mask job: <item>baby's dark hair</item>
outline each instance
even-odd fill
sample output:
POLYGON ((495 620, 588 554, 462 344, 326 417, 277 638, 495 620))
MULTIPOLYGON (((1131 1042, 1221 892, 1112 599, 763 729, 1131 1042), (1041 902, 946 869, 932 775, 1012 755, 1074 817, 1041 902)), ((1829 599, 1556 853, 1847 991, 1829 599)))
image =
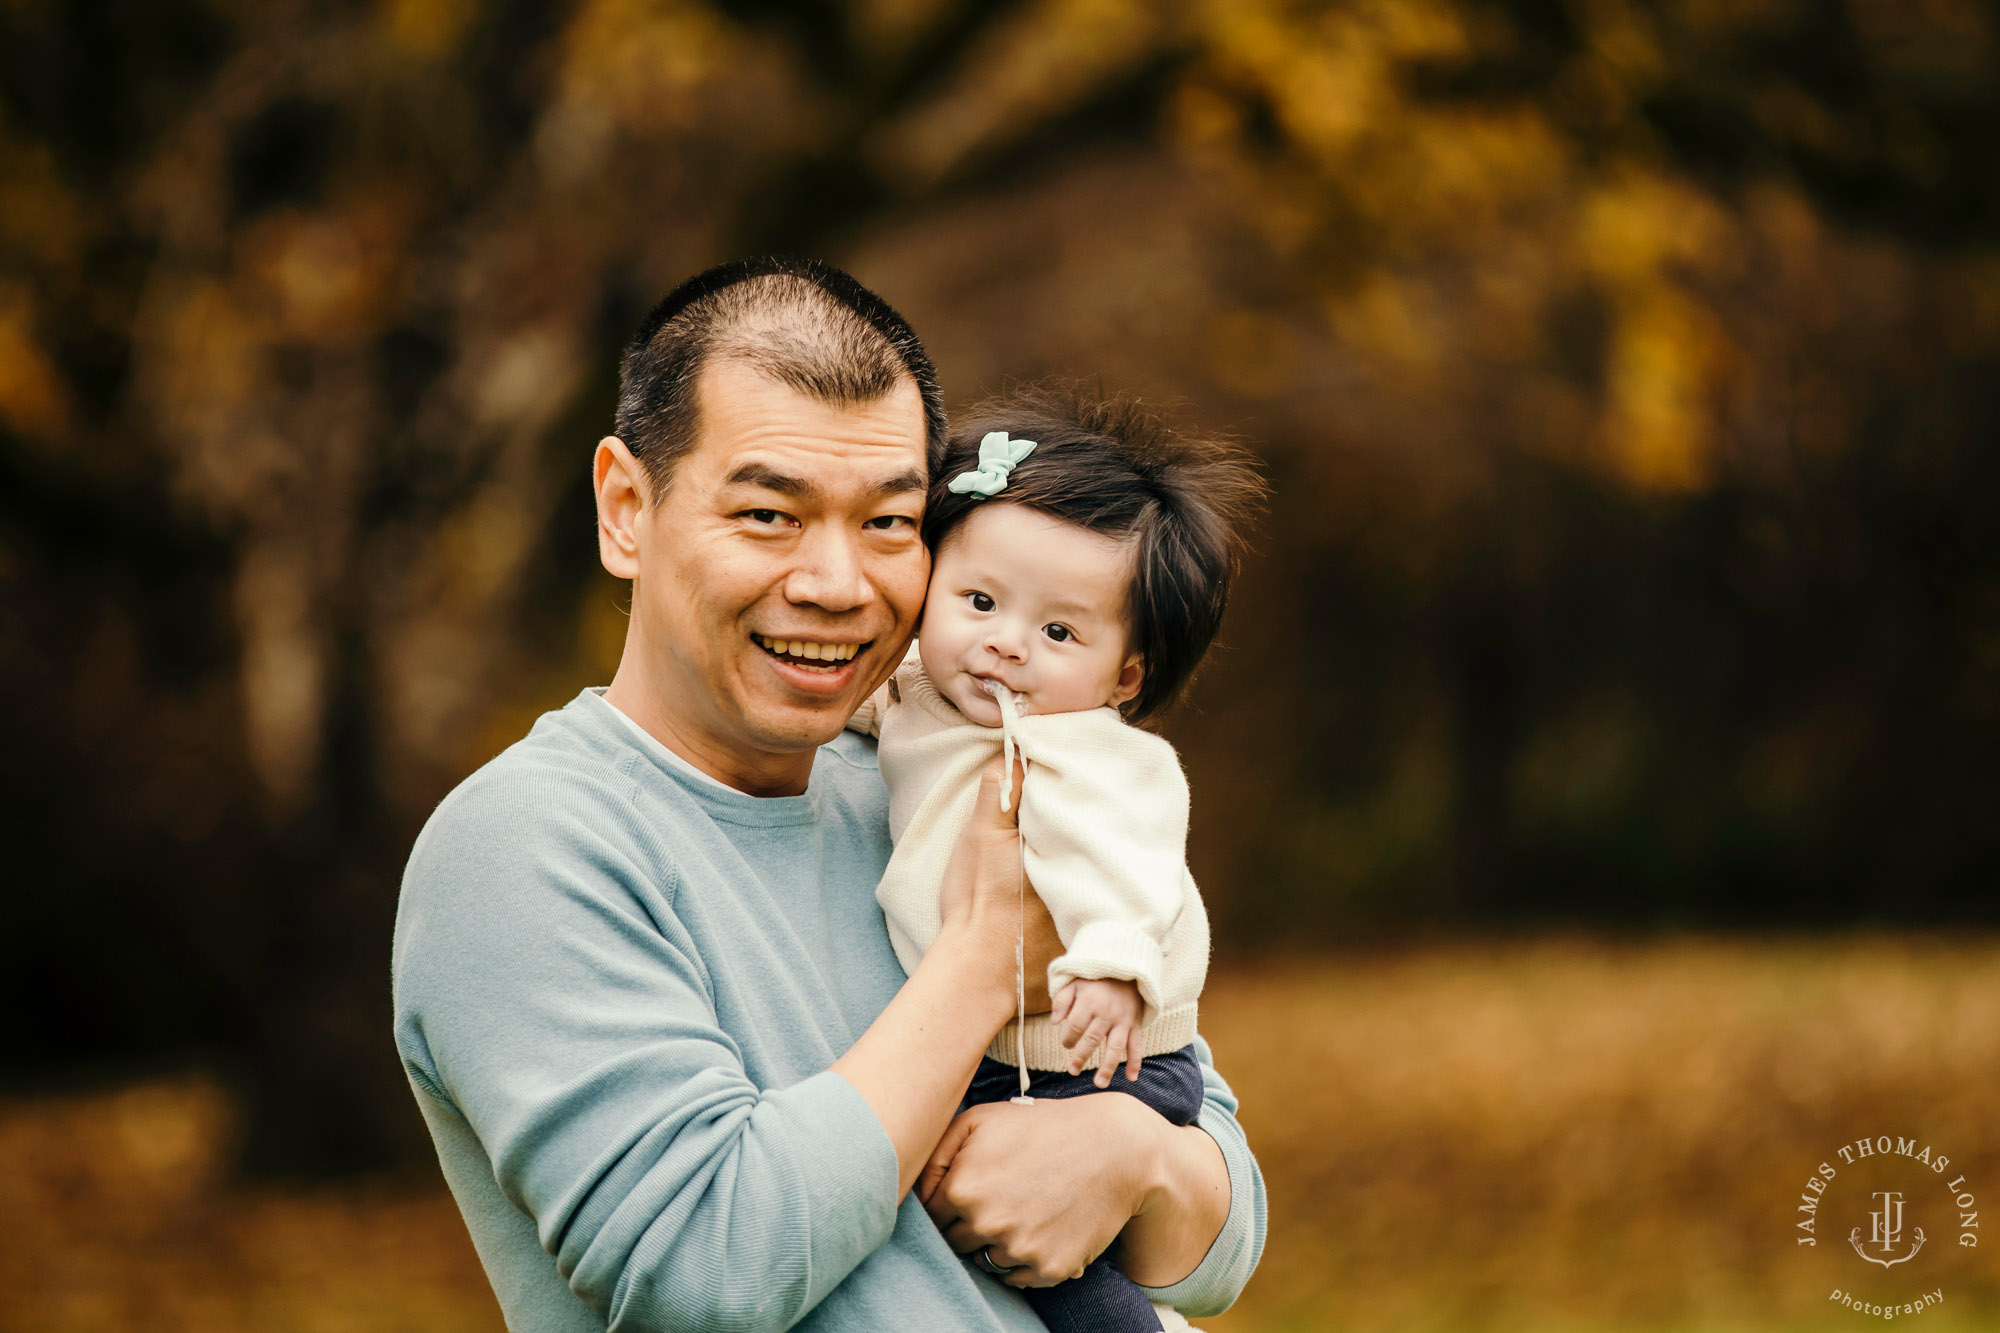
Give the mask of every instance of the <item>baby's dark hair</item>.
POLYGON ((1230 441, 1183 432, 1133 396, 1094 394, 1076 385, 1046 384, 1015 390, 977 405, 965 413, 932 477, 923 527, 924 541, 936 554, 979 505, 1019 504, 1132 545, 1134 560, 1127 615, 1131 649, 1144 660, 1140 691, 1122 709, 1129 722, 1156 719, 1181 698, 1218 633, 1242 546, 1241 530, 1259 508, 1266 490, 1247 451, 1230 441), (1005 488, 989 499, 949 491, 949 480, 976 467, 980 441, 992 430, 1036 442, 1035 449, 1010 472, 1005 488))

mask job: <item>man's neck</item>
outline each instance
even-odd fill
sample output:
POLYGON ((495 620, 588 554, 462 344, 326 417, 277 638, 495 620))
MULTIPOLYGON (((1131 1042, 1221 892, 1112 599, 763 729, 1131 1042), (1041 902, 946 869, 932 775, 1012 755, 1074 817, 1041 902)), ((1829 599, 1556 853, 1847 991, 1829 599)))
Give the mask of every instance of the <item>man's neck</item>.
POLYGON ((718 742, 712 734, 665 704, 666 693, 651 676, 635 668, 628 652, 603 697, 627 717, 692 767, 729 787, 756 797, 794 796, 806 791, 816 751, 747 754, 718 742))

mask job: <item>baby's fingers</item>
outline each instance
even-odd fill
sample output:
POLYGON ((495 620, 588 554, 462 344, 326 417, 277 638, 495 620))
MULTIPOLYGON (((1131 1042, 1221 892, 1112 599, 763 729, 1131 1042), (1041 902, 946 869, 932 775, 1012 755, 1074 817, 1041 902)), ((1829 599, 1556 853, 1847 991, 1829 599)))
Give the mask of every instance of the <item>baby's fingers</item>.
POLYGON ((1081 1057, 1088 1057, 1093 1038, 1101 1037, 1111 1020, 1098 1012, 1091 1004, 1091 995, 1078 989, 1072 995, 1059 1031, 1063 1048, 1075 1051, 1081 1057))
POLYGON ((1093 1053, 1099 1051, 1111 1027, 1109 1020, 1100 1016, 1092 1019, 1079 1041, 1069 1048, 1071 1052, 1069 1072, 1073 1075, 1079 1074, 1086 1068, 1093 1053))
MULTIPOLYGON (((1056 1026, 1067 1031, 1066 1020, 1075 1001, 1077 989, 1073 981, 1062 986, 1051 998, 1050 1020, 1056 1026)), ((1070 1044, 1066 1039, 1064 1045, 1070 1044)))
POLYGON ((1126 1075, 1128 1082, 1136 1082, 1142 1066, 1142 1058, 1139 1052, 1142 1044, 1142 1034, 1135 1032, 1132 1039, 1131 1052, 1126 1065, 1126 1075))
POLYGON ((1093 1081, 1098 1088, 1105 1089, 1110 1087, 1114 1071, 1126 1061, 1128 1050, 1132 1047, 1130 1025, 1119 1024, 1111 1029, 1098 1053, 1099 1057, 1098 1069, 1093 1081))

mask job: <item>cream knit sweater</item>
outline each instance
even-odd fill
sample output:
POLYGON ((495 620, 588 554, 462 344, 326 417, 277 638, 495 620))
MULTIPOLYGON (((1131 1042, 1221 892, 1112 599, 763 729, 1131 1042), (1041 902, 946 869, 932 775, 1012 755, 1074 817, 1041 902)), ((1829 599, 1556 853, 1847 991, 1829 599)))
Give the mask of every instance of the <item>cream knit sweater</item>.
MULTIPOLYGON (((1124 723, 1113 707, 1084 712, 1023 716, 1014 731, 1016 743, 1027 764, 1018 808, 1027 880, 1047 905, 1066 950, 1049 967, 1050 992, 1075 979, 1112 978, 1136 981, 1144 1004, 1141 1057, 1177 1050, 1192 1041, 1210 951, 1208 921, 1185 861, 1189 793, 1176 753, 1164 739, 1124 723)), ((940 891, 951 852, 974 810, 982 768, 1001 750, 1003 730, 973 723, 939 693, 913 652, 890 682, 858 712, 850 726, 879 736, 879 765, 889 791, 893 854, 877 892, 895 950, 906 970, 913 969, 941 930, 940 891)), ((1045 1015, 1028 1018, 1023 1039, 1027 1066, 1044 1070, 1068 1068, 1058 1030, 1045 1015)), ((1009 1024, 988 1051, 997 1060, 1016 1063, 1015 1024, 1009 1024)))

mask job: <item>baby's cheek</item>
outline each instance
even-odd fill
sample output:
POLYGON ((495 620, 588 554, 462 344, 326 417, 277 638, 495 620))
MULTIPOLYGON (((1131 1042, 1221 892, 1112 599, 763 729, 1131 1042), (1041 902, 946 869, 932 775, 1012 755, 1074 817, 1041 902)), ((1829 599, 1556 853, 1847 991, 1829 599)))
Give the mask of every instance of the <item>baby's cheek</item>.
POLYGON ((945 617, 934 614, 927 608, 919 624, 917 642, 920 659, 926 671, 934 681, 941 681, 950 665, 946 642, 949 632, 945 617))
POLYGON ((1040 679, 1034 683, 1043 703, 1042 712, 1080 712, 1104 706, 1110 701, 1115 689, 1115 680, 1106 680, 1097 663, 1072 660, 1048 663, 1040 679))

